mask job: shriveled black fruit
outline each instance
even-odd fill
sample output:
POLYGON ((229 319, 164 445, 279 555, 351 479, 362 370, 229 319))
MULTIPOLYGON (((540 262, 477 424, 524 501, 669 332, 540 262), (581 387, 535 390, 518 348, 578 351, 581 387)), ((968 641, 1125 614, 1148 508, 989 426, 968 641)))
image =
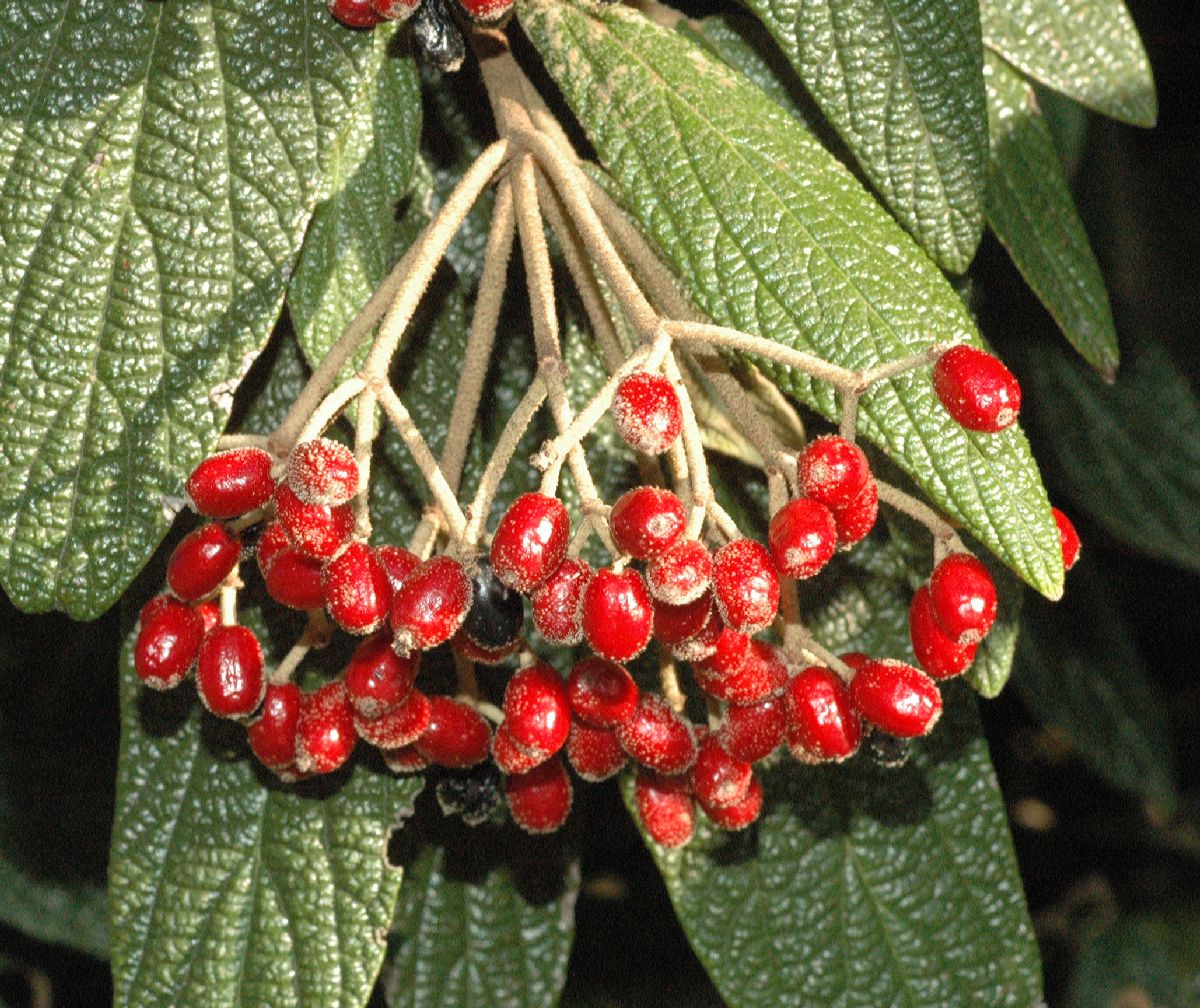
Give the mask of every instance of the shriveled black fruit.
POLYGON ((866 755, 877 765, 887 768, 898 768, 906 763, 911 753, 911 741, 893 736, 878 730, 871 730, 863 740, 862 748, 866 755))
POLYGON ((503 804, 498 775, 492 766, 486 766, 474 772, 449 774, 437 783, 435 790, 435 795, 442 813, 447 816, 459 816, 467 826, 478 826, 492 819, 503 804))
POLYGON ((480 558, 472 583, 473 599, 462 629, 472 642, 482 648, 499 649, 513 643, 520 635, 525 619, 524 599, 519 592, 506 586, 496 576, 488 559, 480 558))
POLYGON ((424 55, 435 68, 450 72, 457 71, 461 66, 466 54, 465 40, 448 7, 445 0, 427 0, 417 12, 413 21, 413 37, 424 55))

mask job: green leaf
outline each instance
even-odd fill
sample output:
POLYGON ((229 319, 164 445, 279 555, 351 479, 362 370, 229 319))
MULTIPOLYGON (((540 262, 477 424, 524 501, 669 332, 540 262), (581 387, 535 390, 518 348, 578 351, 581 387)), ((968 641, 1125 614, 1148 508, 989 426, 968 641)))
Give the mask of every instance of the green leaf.
POLYGON ((1101 777, 1122 790, 1172 806, 1176 799, 1174 765, 1163 694, 1136 648, 1131 629, 1114 602, 1102 575, 1085 562, 1071 574, 1070 590, 1061 604, 1053 607, 1038 600, 1030 601, 1018 643, 1012 685, 1037 719, 1064 732, 1084 761, 1101 777))
POLYGON ((1099 112, 1134 125, 1153 126, 1157 118, 1157 103, 1152 72, 1139 35, 1124 0, 986 0, 980 5, 984 43, 1033 78, 1099 112))
MULTIPOLYGON (((913 242, 806 130, 752 85, 715 62, 678 34, 659 29, 624 7, 601 8, 576 1, 530 0, 521 9, 522 22, 618 185, 628 206, 688 286, 698 305, 714 321, 858 368, 914 352, 935 340, 978 339, 960 298, 913 242)), ((1038 590, 1054 598, 1061 592, 1061 552, 1039 475, 1020 431, 974 436, 957 427, 937 402, 925 371, 877 385, 861 402, 861 432, 884 448, 941 505, 1038 590)), ((777 366, 761 365, 779 385, 832 418, 840 411, 833 389, 777 366)))
POLYGON ((399 840, 412 842, 414 850, 405 861, 405 878, 393 933, 394 959, 384 973, 384 992, 390 1008, 553 1008, 566 978, 566 966, 574 931, 574 904, 578 891, 578 867, 564 864, 556 842, 518 835, 516 829, 441 823, 418 830, 418 821, 433 818, 422 814, 407 825, 399 840))
POLYGON ((896 217, 940 265, 953 272, 965 272, 981 239, 987 156, 986 112, 982 79, 983 58, 978 4, 973 0, 748 0, 748 5, 770 30, 820 107, 896 217))
POLYGON ((1106 385, 1078 363, 1040 342, 1022 347, 1016 359, 1020 375, 1028 391, 1026 422, 1039 433, 1042 456, 1074 507, 1088 513, 1114 536, 1148 555, 1192 571, 1200 571, 1200 404, 1185 377, 1163 347, 1149 337, 1136 336, 1126 341, 1123 365, 1115 385, 1106 385))
POLYGON ((1076 350, 1110 382, 1118 365, 1117 337, 1104 282, 1067 184, 1052 135, 1040 114, 1034 92, 1025 79, 995 54, 988 53, 986 71, 991 149, 987 207, 988 222, 1018 268, 1076 350))
POLYGON ((86 883, 64 883, 42 879, 32 875, 9 861, 5 851, 0 850, 0 922, 40 941, 56 943, 84 951, 98 958, 108 958, 107 903, 103 886, 86 883))
MULTIPOLYGON (((1184 1008, 1195 1003, 1200 990, 1200 975, 1185 976, 1171 955, 1171 946, 1177 933, 1168 921, 1157 915, 1140 915, 1132 917, 1121 917, 1091 937, 1081 952, 1071 979, 1068 1001, 1070 1008, 1112 1008, 1117 1005, 1152 1005, 1156 1008, 1184 1008)), ((1196 923, 1194 915, 1184 923, 1194 934, 1196 923)))
POLYGON ((0 409, 21 419, 0 429, 0 583, 19 606, 39 610, 60 606, 78 618, 93 617, 112 603, 143 564, 168 527, 161 496, 178 493, 186 472, 209 450, 228 417, 232 390, 271 329, 312 208, 324 194, 341 135, 360 91, 382 56, 367 34, 348 32, 329 17, 322 0, 183 0, 91 6, 63 0, 8 4, 0 16, 0 236, 0 409))
MULTIPOLYGON (((288 292, 288 304, 301 345, 311 363, 318 363, 344 328, 373 293, 397 259, 397 204, 410 191, 421 128, 421 94, 413 58, 383 58, 373 79, 360 96, 331 167, 331 195, 315 209, 288 292)), ((376 30, 375 47, 385 53, 392 33, 376 30)))
POLYGON ((993 699, 999 695, 1010 678, 1013 668, 1024 602, 1024 593, 1020 584, 1007 573, 993 567, 991 572, 997 585, 999 597, 999 613, 995 623, 980 646, 975 659, 965 677, 975 691, 987 699, 993 699))

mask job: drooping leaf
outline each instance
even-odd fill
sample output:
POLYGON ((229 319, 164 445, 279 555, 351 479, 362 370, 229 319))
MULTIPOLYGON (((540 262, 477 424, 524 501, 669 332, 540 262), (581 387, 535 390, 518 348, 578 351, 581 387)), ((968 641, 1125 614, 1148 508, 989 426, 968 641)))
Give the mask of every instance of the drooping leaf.
POLYGON ((185 474, 211 446, 228 416, 232 389, 269 333, 313 205, 325 195, 341 132, 382 54, 367 35, 347 31, 330 18, 321 0, 229 0, 83 5, 65 0, 6 5, 0 19, 0 310, 0 408, 21 420, 0 430, 0 582, 18 605, 38 611, 58 606, 83 619, 107 609, 143 564, 168 527, 160 497, 178 493, 185 474))
POLYGON ((1140 126, 1154 126, 1157 116, 1157 103, 1152 72, 1139 35, 1124 0, 984 0, 980 5, 984 43, 1035 79, 1104 114, 1140 126))
POLYGON ((1110 381, 1115 375, 1119 356, 1115 328, 1104 282, 1068 187, 1051 133, 1040 115, 1033 90, 1026 80, 1001 58, 989 52, 985 72, 987 87, 991 146, 987 208, 988 223, 1009 252, 1018 269, 1079 353, 1110 381))
POLYGON ((822 110, 898 219, 939 264, 953 272, 964 272, 973 257, 982 232, 987 157, 986 116, 982 78, 982 49, 978 4, 971 0, 749 0, 749 5, 773 34, 822 110))
POLYGON ((992 699, 999 695, 1009 680, 1013 669, 1017 644, 1021 630, 1021 617, 1024 605, 1024 591, 1021 585, 1006 572, 993 568, 992 573, 997 586, 999 598, 999 613, 995 623, 980 646, 975 659, 964 677, 975 691, 985 698, 992 699))
POLYGON ((1175 803, 1175 772, 1163 695, 1138 651, 1129 626, 1112 599, 1101 573, 1085 562, 1071 574, 1070 590, 1060 605, 1050 606, 1039 600, 1030 600, 1018 642, 1012 685, 1039 721, 1064 731, 1079 754, 1098 775, 1119 788, 1170 807, 1175 803))
MULTIPOLYGON (((625 202, 688 286, 698 305, 713 321, 821 355, 849 367, 862 367, 913 352, 937 339, 975 338, 973 325, 955 292, 914 244, 807 131, 756 88, 712 60, 678 34, 659 29, 626 8, 531 0, 521 10, 522 22, 617 183, 625 202)), ((878 385, 861 403, 861 430, 911 473, 933 500, 963 522, 1021 576, 1050 597, 1061 592, 1061 556, 1039 476, 1020 431, 975 436, 960 430, 937 404, 925 371, 878 385)), ((779 366, 763 365, 773 380, 832 418, 839 407, 832 389, 779 366)))
POLYGON ((1146 554, 1192 571, 1200 571, 1200 405, 1186 378, 1163 347, 1149 337, 1133 334, 1126 341, 1123 365, 1115 385, 1107 385, 1075 361, 1041 342, 1022 347, 1016 359, 1021 379, 1029 390, 1027 422, 1041 434, 1042 457, 1069 498, 1062 507, 1087 512, 1113 535, 1146 554))
MULTIPOLYGON (((384 58, 357 102, 331 167, 330 196, 315 209, 288 292, 288 304, 300 343, 314 367, 397 261, 397 205, 410 192, 421 126, 421 96, 414 58, 384 58)), ((386 53, 390 33, 375 31, 375 45, 386 53)))

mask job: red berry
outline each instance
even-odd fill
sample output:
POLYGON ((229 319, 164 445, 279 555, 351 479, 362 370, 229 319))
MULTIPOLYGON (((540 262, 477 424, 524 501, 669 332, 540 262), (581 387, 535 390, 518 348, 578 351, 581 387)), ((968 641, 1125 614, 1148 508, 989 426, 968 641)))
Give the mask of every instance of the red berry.
POLYGON ((789 682, 786 692, 787 737, 788 749, 797 760, 808 763, 830 760, 841 761, 851 756, 857 751, 862 735, 861 719, 852 701, 850 690, 832 670, 818 665, 803 670, 789 682))
POLYGON ((706 815, 718 828, 728 831, 738 831, 746 828, 758 819, 761 813, 763 802, 763 792, 761 784, 757 777, 752 777, 745 796, 737 803, 725 807, 708 804, 698 797, 702 809, 706 815))
POLYGON ((286 483, 280 483, 274 494, 277 516, 293 546, 308 556, 323 560, 331 558, 350 538, 354 525, 354 517, 349 505, 332 506, 308 504, 299 499, 286 483))
POLYGON ((381 750, 382 757, 389 770, 397 774, 417 773, 426 769, 429 765, 428 761, 411 744, 399 748, 381 750))
POLYGON ((571 809, 572 793, 570 779, 561 759, 553 758, 528 771, 507 776, 504 781, 504 790, 514 822, 530 834, 543 834, 555 832, 565 823, 571 809))
POLYGON ((832 510, 849 504, 857 498, 872 476, 866 456, 856 444, 838 435, 827 435, 817 438, 808 444, 798 457, 798 478, 804 495, 824 505, 832 510))
POLYGON ((443 696, 430 697, 431 716, 428 728, 416 743, 417 750, 432 763, 453 768, 464 768, 476 765, 489 757, 492 731, 486 720, 474 709, 459 701, 443 696))
POLYGON ((159 596, 144 607, 140 629, 134 646, 134 667, 143 684, 163 691, 177 686, 186 676, 197 657, 205 631, 203 617, 191 607, 169 596, 159 596))
POLYGON ((289 487, 301 501, 308 504, 335 506, 347 503, 358 493, 359 468, 352 451, 341 443, 325 438, 318 438, 297 444, 287 461, 286 478, 289 487))
POLYGON ((208 600, 194 605, 193 608, 201 617, 203 624, 205 634, 220 623, 220 607, 215 600, 208 600))
POLYGON ((715 555, 713 584, 715 601, 726 626, 741 632, 754 633, 766 628, 774 619, 778 609, 780 592, 779 582, 769 552, 758 542, 747 539, 739 539, 722 546, 715 555))
POLYGON ((647 587, 655 600, 676 606, 684 605, 701 597, 708 589, 712 582, 713 562, 709 550, 699 541, 692 539, 679 540, 675 545, 653 557, 647 565, 646 574, 647 587))
POLYGON ((376 553, 387 574, 392 591, 397 590, 403 581, 421 562, 420 558, 406 549, 393 545, 384 545, 376 548, 376 553))
POLYGON ((333 17, 345 26, 353 28, 372 28, 379 24, 382 19, 376 14, 368 0, 326 0, 326 5, 333 17))
POLYGON ((672 491, 650 486, 642 486, 630 490, 617 500, 608 517, 615 545, 620 551, 640 560, 646 560, 669 549, 682 537, 686 523, 686 512, 682 502, 672 491))
POLYGON ((218 626, 206 634, 200 646, 197 661, 196 685, 201 701, 208 710, 218 716, 232 718, 250 715, 257 709, 263 698, 265 690, 262 649, 254 633, 244 626, 218 626))
POLYGON ((484 665, 499 665, 518 651, 522 642, 521 637, 507 645, 497 648, 484 648, 474 642, 460 629, 451 640, 451 645, 456 653, 473 662, 484 665))
POLYGON ((658 601, 654 601, 653 635, 656 640, 672 648, 699 635, 714 613, 711 597, 707 592, 691 602, 679 605, 670 604, 658 601))
POLYGON ((909 622, 910 634, 914 653, 920 666, 935 679, 949 678, 963 673, 974 659, 978 644, 961 644, 949 637, 942 629, 935 618, 928 588, 923 586, 915 593, 910 607, 909 622))
POLYGON ((325 602, 331 617, 343 630, 353 634, 369 634, 381 626, 390 613, 392 594, 391 585, 385 568, 372 547, 361 541, 353 541, 345 549, 326 564, 321 576, 325 602))
POLYGON ((769 697, 752 704, 729 706, 716 736, 727 752, 732 756, 750 763, 757 762, 774 752, 784 740, 786 725, 786 694, 769 697))
POLYGON ((686 845, 693 837, 695 826, 695 805, 689 789, 687 774, 668 776, 640 768, 635 779, 635 799, 640 820, 651 839, 662 846, 674 849, 686 845))
POLYGON ((977 643, 988 633, 995 621, 998 605, 996 589, 992 577, 982 562, 969 553, 955 552, 945 557, 932 572, 928 588, 933 615, 947 636, 961 644, 977 643))
POLYGON ((547 664, 540 662, 519 670, 511 677, 506 687, 503 706, 507 730, 513 742, 522 750, 550 755, 556 752, 565 744, 570 726, 570 711, 567 686, 559 674, 547 664))
POLYGON ((261 507, 269 501, 275 487, 271 477, 272 459, 269 453, 259 448, 247 447, 220 452, 206 459, 197 466, 187 481, 186 491, 194 509, 211 518, 224 519, 235 518, 261 507))
POLYGON ((978 348, 967 345, 957 345, 943 354, 933 368, 933 384, 939 400, 952 417, 964 428, 979 432, 994 433, 1004 430, 1016 422, 1021 402, 1021 392, 1017 380, 998 358, 978 348))
POLYGON ((278 520, 267 523, 254 549, 259 569, 264 577, 271 564, 277 556, 285 550, 292 548, 285 529, 278 520))
POLYGON ((611 407, 611 415, 618 434, 637 451, 655 455, 665 453, 680 435, 682 428, 682 410, 678 396, 671 382, 664 375, 645 372, 635 372, 625 378, 618 384, 611 407))
POLYGON ((336 770, 349 760, 357 740, 352 707, 343 684, 337 680, 325 684, 312 693, 302 695, 296 726, 296 768, 305 773, 326 774, 336 770))
POLYGON ((676 659, 694 664, 712 656, 716 653, 718 644, 727 630, 715 606, 711 606, 708 616, 700 631, 677 644, 671 645, 671 652, 676 659))
POLYGON ((827 506, 809 498, 799 498, 787 502, 771 519, 768 532, 768 543, 773 561, 780 573, 790 578, 801 579, 812 577, 820 571, 834 555, 837 543, 837 526, 832 513, 827 506))
POLYGON ((567 759, 580 777, 590 782, 598 782, 608 779, 624 768, 627 762, 627 757, 613 730, 595 727, 578 720, 573 720, 566 746, 567 759))
POLYGON ((281 604, 294 609, 305 610, 321 609, 325 604, 325 593, 322 581, 321 562, 300 552, 293 547, 288 547, 273 556, 264 576, 266 590, 271 597, 281 604))
POLYGON ((653 605, 640 574, 631 568, 618 573, 606 568, 596 572, 585 588, 582 607, 582 625, 587 643, 596 654, 615 662, 622 662, 634 658, 644 650, 649 641, 653 626, 653 605))
POLYGON ((638 704, 639 690, 631 675, 624 667, 597 657, 587 657, 576 663, 570 672, 567 688, 570 707, 575 716, 592 726, 609 729, 614 728, 631 715, 638 704))
POLYGON ((183 601, 194 601, 209 595, 217 589, 237 564, 241 553, 241 540, 219 523, 213 522, 197 528, 182 539, 175 548, 168 563, 167 576, 168 588, 183 601))
POLYGON ((616 728, 618 741, 629 756, 646 766, 665 774, 680 774, 690 769, 696 759, 697 745, 691 724, 669 706, 666 701, 657 695, 643 695, 633 713, 616 728))
POLYGON ((941 696, 934 681, 918 669, 894 659, 878 659, 867 662, 850 683, 850 691, 854 705, 864 718, 888 733, 904 739, 927 734, 937 722, 942 710, 941 696))
POLYGON ((837 543, 839 547, 848 547, 861 541, 870 533, 876 522, 878 514, 878 485, 872 477, 857 497, 849 504, 832 510, 837 532, 837 543))
POLYGON ((273 770, 286 770, 294 764, 296 753, 296 729, 301 703, 301 691, 295 683, 267 684, 261 714, 247 726, 247 736, 251 750, 264 766, 273 770))
POLYGON ((466 616, 471 599, 471 584, 460 563, 449 556, 438 556, 426 561, 413 570, 393 596, 391 620, 395 633, 395 648, 402 653, 414 650, 427 650, 447 641, 458 631, 466 616))
POLYGON ((356 713, 365 718, 377 717, 399 704, 412 689, 419 666, 419 656, 401 657, 393 650, 389 635, 379 634, 366 639, 356 648, 349 661, 343 680, 348 695, 356 713))
POLYGON ((780 649, 764 641, 751 640, 743 660, 735 664, 713 663, 713 658, 694 664, 693 669, 697 685, 711 696, 735 704, 755 703, 782 691, 788 682, 786 659, 780 649), (728 671, 718 671, 718 666, 728 671))
POLYGON ((753 776, 751 763, 733 757, 721 746, 716 737, 709 735, 699 745, 697 758, 691 772, 691 777, 693 792, 702 806, 724 807, 735 804, 745 798, 753 776))
POLYGON ((1062 548, 1064 568, 1069 571, 1078 560, 1081 550, 1081 541, 1073 524, 1065 514, 1057 508, 1052 508, 1052 515, 1058 528, 1062 548))
POLYGON ((492 541, 491 562, 496 575, 503 584, 527 594, 548 578, 564 559, 568 545, 570 529, 569 515, 560 500, 531 491, 516 498, 502 517, 492 541))
POLYGON ((505 774, 525 773, 549 758, 551 754, 547 752, 526 752, 517 745, 510 734, 507 724, 501 723, 493 734, 491 746, 492 758, 498 768, 505 774))
POLYGON ((368 743, 384 750, 399 749, 414 743, 422 736, 429 726, 432 715, 432 700, 417 689, 411 689, 402 700, 392 707, 375 717, 365 717, 356 712, 353 716, 354 727, 359 737, 368 743))
POLYGON ((531 605, 534 623, 539 632, 549 643, 573 646, 583 640, 582 613, 583 592, 594 573, 591 566, 583 560, 567 557, 547 579, 534 589, 531 595, 531 605))
POLYGON ((369 0, 372 9, 382 20, 404 21, 411 17, 423 0, 369 0))

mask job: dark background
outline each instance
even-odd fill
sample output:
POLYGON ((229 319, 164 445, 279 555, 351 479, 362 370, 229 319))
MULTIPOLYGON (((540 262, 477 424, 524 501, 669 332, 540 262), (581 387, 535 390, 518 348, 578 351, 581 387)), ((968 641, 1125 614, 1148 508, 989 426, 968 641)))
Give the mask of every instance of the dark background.
MULTIPOLYGON (((1020 865, 1044 958, 1050 1005, 1065 1005, 1073 970, 1091 935, 1116 919, 1159 914, 1186 940, 1188 929, 1200 936, 1200 694, 1200 578, 1132 553, 1080 516, 1086 561, 1100 569, 1136 632, 1138 646, 1166 694, 1182 802, 1170 819, 1104 784, 1055 737, 1041 730, 1011 692, 982 706, 997 771, 1010 812, 1020 865)), ((1091 116, 1075 168, 1076 197, 1112 293, 1119 334, 1144 333, 1168 346, 1195 389, 1200 388, 1200 356, 1195 352, 1200 313, 1200 122, 1192 96, 1198 89, 1198 5, 1189 2, 1130 0, 1159 83, 1160 125, 1146 132, 1091 116)), ((0 597, 0 819, 15 850, 53 878, 104 881, 117 742, 116 669, 120 627, 117 612, 82 625, 58 615, 25 616, 0 597)), ((573 1006, 695 1006, 721 1003, 684 940, 651 862, 610 785, 593 802, 606 841, 584 852, 584 893, 578 904, 578 928, 564 1003, 573 1006)), ((27 938, 0 925, 0 1004, 106 1005, 110 998, 107 964, 27 938)), ((982 327, 1001 352, 1054 327, 993 239, 987 238, 973 272, 982 327)), ((1117 1005, 1141 1008, 1133 966, 1129 985, 1117 1005)), ((1054 472, 1045 473, 1053 497, 1054 472)))

